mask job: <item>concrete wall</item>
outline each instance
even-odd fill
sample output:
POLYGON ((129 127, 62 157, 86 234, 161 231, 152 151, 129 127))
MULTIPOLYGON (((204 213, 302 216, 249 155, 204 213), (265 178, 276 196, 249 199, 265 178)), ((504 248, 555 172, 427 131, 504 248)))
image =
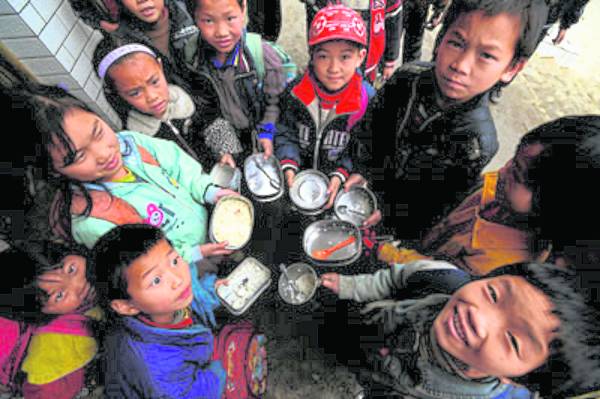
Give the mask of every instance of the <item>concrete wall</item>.
POLYGON ((115 126, 119 126, 118 117, 108 104, 101 89, 101 85, 93 69, 91 61, 96 45, 102 37, 100 33, 92 29, 75 16, 67 0, 0 0, 0 43, 2 52, 9 61, 15 58, 19 60, 22 67, 39 82, 51 85, 59 85, 86 103, 115 126))

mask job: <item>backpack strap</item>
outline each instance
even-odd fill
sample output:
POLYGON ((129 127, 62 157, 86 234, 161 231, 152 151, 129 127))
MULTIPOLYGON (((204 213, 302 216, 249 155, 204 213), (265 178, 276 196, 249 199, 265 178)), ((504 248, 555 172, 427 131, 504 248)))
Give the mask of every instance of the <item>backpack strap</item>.
POLYGON ((263 55, 262 39, 261 35, 251 32, 247 32, 245 40, 246 38, 245 44, 249 51, 255 68, 257 72, 259 81, 263 81, 265 74, 264 56, 263 55))
MULTIPOLYGON (((90 190, 89 193, 92 199, 92 208, 89 216, 99 219, 105 220, 116 225, 139 223, 144 223, 142 218, 132 205, 120 198, 111 195, 108 192, 96 190, 90 190)), ((73 196, 71 206, 71 214, 80 214, 85 210, 86 202, 84 197, 80 194, 73 196)))

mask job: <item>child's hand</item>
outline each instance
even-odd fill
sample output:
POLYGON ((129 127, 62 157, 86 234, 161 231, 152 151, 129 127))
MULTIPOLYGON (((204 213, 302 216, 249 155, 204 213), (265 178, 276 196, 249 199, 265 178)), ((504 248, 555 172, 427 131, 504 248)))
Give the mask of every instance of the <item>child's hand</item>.
POLYGON ((221 157, 221 158, 219 162, 221 164, 226 164, 234 168, 236 167, 236 163, 231 154, 227 153, 221 157))
POLYGON ((339 294, 340 275, 336 273, 326 273, 321 276, 321 280, 322 286, 323 286, 331 290, 336 294, 339 294))
POLYGON ((564 39, 566 35, 567 31, 567 29, 563 28, 561 28, 554 39, 553 40, 553 44, 555 45, 559 45, 564 39))
POLYGON ((365 227, 369 227, 373 226, 377 224, 381 221, 382 217, 381 210, 377 209, 364 221, 362 226, 365 227))
POLYGON ((229 285, 229 281, 226 279, 217 279, 214 285, 215 291, 219 286, 224 285, 226 286, 229 285))
POLYGON ((224 241, 219 243, 209 243, 200 245, 200 251, 203 257, 207 257, 225 255, 229 255, 233 253, 233 250, 225 249, 229 242, 224 241))
POLYGON ((293 170, 289 169, 285 171, 285 176, 287 183, 287 184, 290 189, 293 184, 295 177, 295 173, 293 170))
POLYGON ((259 139, 259 143, 260 143, 263 149, 265 159, 269 158, 273 153, 273 145, 272 140, 268 139, 259 139))
POLYGON ((102 30, 106 31, 107 33, 111 33, 115 31, 119 28, 119 24, 117 23, 112 23, 107 21, 101 20, 100 22, 100 26, 102 30))
POLYGON ((351 174, 344 184, 344 192, 348 192, 352 186, 357 185, 361 186, 366 187, 367 183, 366 179, 361 175, 359 174, 351 174))
POLYGON ((383 76, 384 80, 389 80, 391 76, 392 76, 395 70, 395 66, 393 65, 385 65, 383 69, 383 76))
POLYGON ((326 206, 325 205, 325 209, 330 209, 333 205, 337 194, 341 185, 341 180, 338 176, 333 176, 330 181, 329 186, 327 192, 329 195, 329 200, 326 206))
POLYGON ((443 10, 436 10, 432 15, 428 22, 427 21, 426 27, 428 30, 432 30, 439 25, 442 20, 443 16, 443 10))
POLYGON ((219 201, 222 198, 226 196, 232 195, 239 196, 240 194, 236 191, 229 189, 223 189, 225 188, 221 189, 216 193, 215 199, 215 203, 219 201))

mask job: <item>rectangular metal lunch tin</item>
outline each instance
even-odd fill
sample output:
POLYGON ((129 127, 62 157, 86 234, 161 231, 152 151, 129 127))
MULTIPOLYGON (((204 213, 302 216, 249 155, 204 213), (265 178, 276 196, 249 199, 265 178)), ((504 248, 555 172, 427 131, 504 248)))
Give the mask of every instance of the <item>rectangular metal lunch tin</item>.
POLYGON ((216 294, 226 308, 233 314, 237 316, 243 314, 258 298, 269 286, 271 282, 271 271, 256 259, 252 257, 248 257, 241 262, 227 277, 228 285, 220 285, 216 290, 216 294))

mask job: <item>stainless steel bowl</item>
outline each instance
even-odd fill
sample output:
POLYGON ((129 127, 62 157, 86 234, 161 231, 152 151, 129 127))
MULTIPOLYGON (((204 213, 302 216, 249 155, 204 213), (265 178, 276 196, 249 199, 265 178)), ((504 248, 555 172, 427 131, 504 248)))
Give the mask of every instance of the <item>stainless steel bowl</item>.
POLYGON ((301 172, 296 175, 293 183, 289 191, 290 199, 300 212, 311 215, 315 215, 323 212, 323 208, 328 199, 327 190, 329 184, 329 180, 325 174, 317 170, 309 169, 301 172))
POLYGON ((210 173, 213 183, 221 187, 228 188, 239 191, 241 180, 241 171, 237 168, 233 168, 227 164, 223 164, 217 163, 213 167, 210 173))
POLYGON ((334 203, 334 211, 336 216, 340 219, 354 224, 361 227, 363 223, 377 208, 377 203, 376 198, 372 191, 364 187, 358 186, 354 186, 347 192, 341 190, 339 191, 334 203))
POLYGON ((257 201, 264 202, 274 201, 282 196, 284 192, 284 177, 278 160, 272 156, 266 159, 262 153, 250 155, 244 162, 244 177, 248 188, 250 192, 257 201))
POLYGON ((230 241, 227 249, 237 250, 244 247, 249 241, 253 232, 254 222, 254 208, 251 201, 245 197, 237 195, 232 195, 221 198, 217 203, 212 213, 209 228, 209 236, 212 242, 230 241), (235 228, 240 228, 240 222, 236 220, 235 216, 226 217, 220 214, 227 211, 228 205, 232 202, 238 202, 240 206, 244 206, 249 210, 250 216, 249 226, 245 227, 247 233, 243 240, 236 242, 227 238, 228 235, 235 234, 235 228), (218 230, 216 225, 221 217, 232 220, 224 223, 224 230, 222 233, 226 237, 218 237, 219 234, 215 235, 215 230, 218 230))
POLYGON ((234 315, 241 315, 250 307, 267 288, 271 282, 271 270, 254 258, 248 257, 241 262, 226 278, 228 284, 219 286, 216 290, 216 294, 227 309, 234 315))
POLYGON ((309 301, 314 295, 317 289, 320 284, 320 280, 312 267, 304 263, 295 263, 290 265, 286 268, 287 276, 281 273, 278 284, 278 290, 281 297, 286 303, 294 305, 300 305, 309 301))
POLYGON ((349 222, 332 219, 327 219, 314 222, 307 227, 303 236, 303 249, 312 262, 320 265, 339 266, 350 264, 357 260, 360 256, 362 249, 361 233, 357 226, 349 222), (318 259, 313 256, 313 252, 331 247, 349 238, 351 235, 357 239, 352 243, 334 252, 325 260, 318 259))

